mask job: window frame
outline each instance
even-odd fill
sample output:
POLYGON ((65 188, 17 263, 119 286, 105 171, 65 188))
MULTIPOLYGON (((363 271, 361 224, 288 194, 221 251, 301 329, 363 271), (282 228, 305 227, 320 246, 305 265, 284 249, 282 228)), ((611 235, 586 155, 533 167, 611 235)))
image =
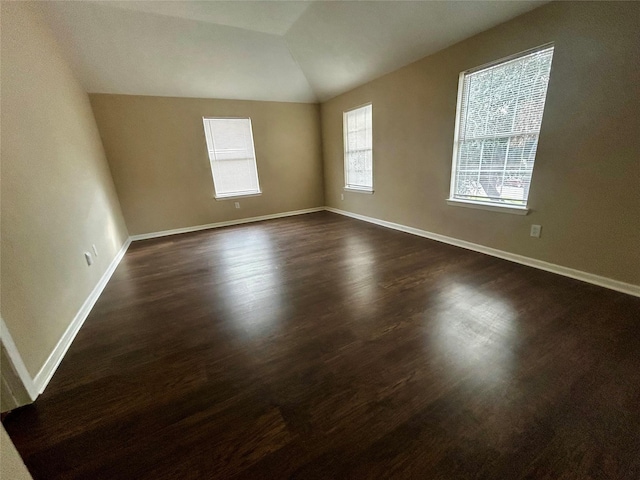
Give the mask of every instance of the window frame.
MULTIPOLYGON (((448 205, 480 209, 503 213, 509 213, 519 215, 527 215, 529 211, 529 194, 524 205, 504 204, 497 202, 478 200, 468 200, 455 197, 456 178, 458 158, 461 112, 462 103, 464 96, 464 85, 466 76, 529 55, 549 49, 553 49, 555 54, 555 45, 553 41, 545 44, 507 56, 464 71, 459 74, 455 121, 452 161, 449 196, 446 200, 448 205)), ((540 129, 537 134, 539 139, 544 117, 544 108, 546 108, 546 97, 548 93, 549 78, 547 82, 547 91, 545 95, 545 104, 543 108, 543 117, 540 124, 540 129)), ((533 178, 533 170, 532 168, 531 182, 533 178)), ((534 158, 534 169, 535 167, 535 156, 534 158)), ((536 157, 537 155, 537 145, 536 147, 536 157)))
POLYGON ((374 178, 373 143, 373 111, 372 102, 368 102, 343 111, 343 155, 344 185, 343 190, 349 192, 372 194, 374 193, 374 187, 375 183, 374 178), (347 115, 352 112, 371 106, 371 145, 370 149, 371 153, 371 187, 361 187, 347 184, 348 176, 348 161, 347 157, 348 151, 348 142, 347 115))
MULTIPOLYGON (((218 201, 233 199, 261 196, 262 192, 259 179, 259 173, 257 163, 257 158, 255 150, 255 144, 253 134, 253 125, 251 117, 214 116, 203 116, 202 118, 205 137, 205 142, 209 164, 212 176, 212 180, 214 192, 214 199, 218 201), (248 120, 249 124, 249 129, 253 158, 253 165, 255 170, 257 191, 253 192, 254 191, 239 192, 230 194, 218 194, 215 176, 213 169, 213 161, 210 154, 209 145, 207 138, 207 120, 248 120)), ((214 150, 215 152, 215 144, 213 144, 214 150)), ((211 140, 213 141, 213 136, 211 140)))

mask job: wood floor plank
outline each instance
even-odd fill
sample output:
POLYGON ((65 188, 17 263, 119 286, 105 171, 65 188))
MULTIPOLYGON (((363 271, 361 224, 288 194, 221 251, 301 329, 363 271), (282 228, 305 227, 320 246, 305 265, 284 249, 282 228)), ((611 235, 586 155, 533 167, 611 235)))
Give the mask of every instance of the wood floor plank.
POLYGON ((640 299, 513 263, 325 212, 132 243, 44 394, 32 405, 16 410, 4 419, 5 426, 35 479, 370 478, 640 479, 640 299))

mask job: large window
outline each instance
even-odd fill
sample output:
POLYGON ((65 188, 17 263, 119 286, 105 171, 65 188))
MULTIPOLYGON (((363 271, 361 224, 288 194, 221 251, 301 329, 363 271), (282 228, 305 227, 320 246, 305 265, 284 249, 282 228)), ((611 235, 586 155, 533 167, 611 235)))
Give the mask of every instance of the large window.
POLYGON ((344 149, 345 179, 345 188, 351 190, 373 192, 373 170, 372 147, 372 107, 370 104, 343 113, 344 149))
POLYGON ((450 201, 477 203, 526 210, 528 197, 543 114, 553 54, 553 46, 546 46, 492 64, 461 73, 460 78, 450 197, 450 201))
POLYGON ((213 177, 216 198, 224 198, 260 194, 257 168, 252 133, 251 120, 247 118, 203 118, 206 141, 213 177))

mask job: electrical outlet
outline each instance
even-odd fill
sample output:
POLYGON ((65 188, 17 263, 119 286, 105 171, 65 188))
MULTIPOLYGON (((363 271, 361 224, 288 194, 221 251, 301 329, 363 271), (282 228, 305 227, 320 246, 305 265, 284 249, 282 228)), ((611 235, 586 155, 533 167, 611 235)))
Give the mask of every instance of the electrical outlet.
POLYGON ((90 252, 84 252, 84 256, 87 264, 89 266, 91 266, 93 262, 93 260, 92 256, 90 252))
POLYGON ((540 238, 541 234, 541 225, 531 225, 530 234, 531 237, 540 238))
POLYGON ((94 253, 97 258, 98 254, 97 248, 95 244, 93 244, 92 247, 94 253))
POLYGON ((341 200, 344 200, 344 194, 341 194, 341 200))
POLYGON ((239 202, 235 202, 235 208, 238 209, 240 208, 240 204, 239 202))

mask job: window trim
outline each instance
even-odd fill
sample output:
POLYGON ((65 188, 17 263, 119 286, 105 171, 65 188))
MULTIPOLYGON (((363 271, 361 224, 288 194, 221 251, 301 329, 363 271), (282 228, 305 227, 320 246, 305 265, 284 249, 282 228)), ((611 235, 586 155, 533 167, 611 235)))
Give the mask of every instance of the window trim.
POLYGON ((360 193, 369 194, 373 194, 374 192, 373 188, 369 189, 370 188, 363 188, 347 187, 343 187, 343 191, 348 192, 360 193))
POLYGON ((257 163, 257 158, 255 150, 255 144, 253 134, 253 126, 251 117, 218 116, 204 116, 202 117, 205 136, 205 144, 207 148, 207 155, 212 176, 212 180, 214 193, 213 197, 216 201, 243 198, 258 196, 261 196, 263 192, 260 185, 258 168, 257 163), (212 160, 209 151, 208 144, 206 140, 206 129, 207 127, 206 120, 249 120, 249 130, 251 141, 256 177, 257 191, 236 192, 229 194, 218 194, 216 187, 215 178, 213 171, 212 160))
POLYGON ((471 208, 497 212, 502 213, 506 213, 518 215, 527 215, 530 210, 528 207, 515 205, 509 205, 507 204, 503 205, 477 201, 457 199, 458 198, 447 198, 446 200, 447 204, 451 206, 471 208))
POLYGON ((465 76, 528 55, 551 48, 555 48, 554 42, 550 42, 545 44, 510 55, 461 72, 459 75, 456 108, 452 162, 449 196, 446 200, 447 204, 451 206, 458 206, 507 213, 513 213, 519 215, 527 215, 529 211, 529 198, 527 198, 525 205, 503 204, 496 202, 477 200, 466 200, 454 197, 456 175, 459 143, 460 116, 461 112, 465 76))
MULTIPOLYGON (((235 199, 247 198, 261 196, 262 192, 260 190, 259 192, 253 193, 242 193, 242 192, 235 194, 216 196, 215 193, 214 194, 213 198, 217 201, 221 201, 235 199)), ((214 191, 215 192, 215 186, 214 187, 214 191)))
POLYGON ((349 192, 369 194, 373 194, 375 185, 373 150, 373 113, 372 102, 368 102, 343 111, 343 163, 344 185, 343 190, 349 192), (372 140, 371 147, 371 159, 372 183, 371 187, 362 187, 347 184, 347 168, 348 164, 347 159, 347 126, 346 119, 348 113, 371 105, 372 140))

